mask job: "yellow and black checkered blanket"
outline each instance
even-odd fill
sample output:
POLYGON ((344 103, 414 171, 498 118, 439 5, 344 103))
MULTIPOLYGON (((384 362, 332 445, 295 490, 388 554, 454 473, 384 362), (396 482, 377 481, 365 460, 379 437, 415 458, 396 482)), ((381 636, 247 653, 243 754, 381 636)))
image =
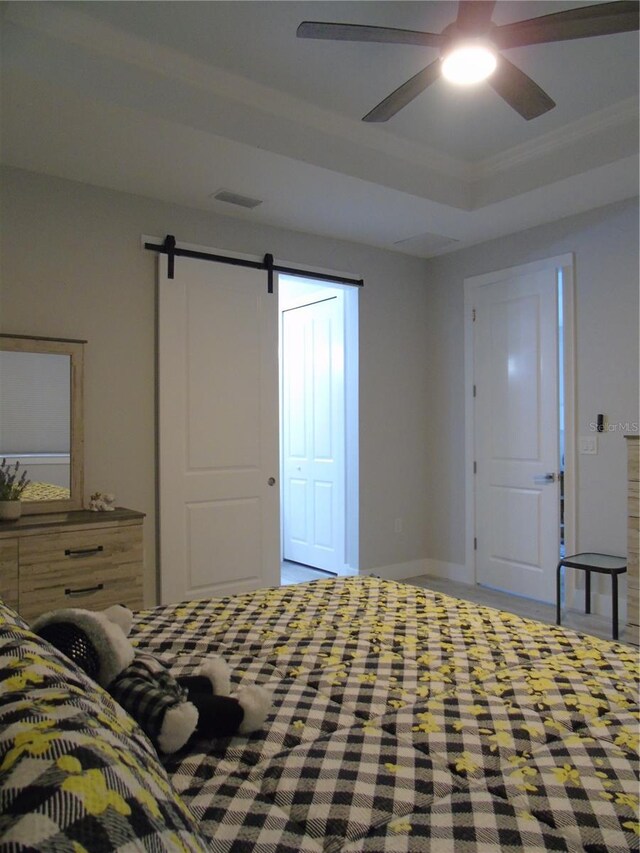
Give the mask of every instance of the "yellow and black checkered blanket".
POLYGON ((274 690, 274 707, 263 729, 247 737, 195 742, 164 761, 175 788, 197 818, 198 827, 215 851, 384 853, 388 851, 479 853, 526 850, 607 853, 639 849, 638 815, 638 655, 633 649, 406 585, 373 578, 343 578, 265 590, 228 598, 160 607, 137 614, 133 637, 139 648, 164 657, 178 673, 195 665, 208 653, 220 653, 230 664, 235 685, 262 682, 274 690))
POLYGON ((67 500, 71 497, 69 488, 58 486, 50 483, 42 482, 31 482, 25 489, 22 495, 22 501, 36 501, 67 500))

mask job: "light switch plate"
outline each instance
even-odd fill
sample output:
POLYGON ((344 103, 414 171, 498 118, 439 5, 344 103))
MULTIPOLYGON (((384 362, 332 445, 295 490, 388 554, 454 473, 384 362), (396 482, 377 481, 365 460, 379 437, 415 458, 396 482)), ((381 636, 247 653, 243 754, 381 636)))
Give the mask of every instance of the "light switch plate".
POLYGON ((597 454, 598 450, 597 445, 597 438, 596 434, 591 436, 579 436, 579 454, 597 454))

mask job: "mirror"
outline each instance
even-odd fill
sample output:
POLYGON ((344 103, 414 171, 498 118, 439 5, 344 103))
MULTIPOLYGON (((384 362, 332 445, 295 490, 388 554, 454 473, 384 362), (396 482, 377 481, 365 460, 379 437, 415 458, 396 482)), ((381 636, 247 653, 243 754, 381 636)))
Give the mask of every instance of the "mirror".
POLYGON ((22 515, 82 509, 84 480, 83 437, 83 383, 84 341, 0 334, 0 457, 12 464, 19 460, 21 470, 26 469, 30 483, 22 496, 22 515))

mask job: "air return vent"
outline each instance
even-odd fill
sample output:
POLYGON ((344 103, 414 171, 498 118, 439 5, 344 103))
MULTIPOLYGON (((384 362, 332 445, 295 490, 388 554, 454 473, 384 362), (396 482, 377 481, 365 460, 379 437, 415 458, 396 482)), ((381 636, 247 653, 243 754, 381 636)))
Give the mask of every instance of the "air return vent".
POLYGON ((218 201, 238 206, 249 209, 252 209, 262 204, 262 200, 256 199, 238 194, 224 189, 220 189, 212 195, 212 198, 218 201))

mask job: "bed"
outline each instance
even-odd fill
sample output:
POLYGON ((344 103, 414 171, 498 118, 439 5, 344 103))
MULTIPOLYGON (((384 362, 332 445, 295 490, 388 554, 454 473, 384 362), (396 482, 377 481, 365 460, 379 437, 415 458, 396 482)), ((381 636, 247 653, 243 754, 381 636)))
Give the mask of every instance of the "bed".
POLYGON ((36 501, 67 500, 70 498, 70 489, 65 487, 46 482, 30 482, 26 487, 21 496, 23 501, 36 501))
MULTIPOLYGON (((161 819, 137 818, 109 813, 108 796, 96 820, 108 828, 110 849, 199 850, 269 853, 340 851, 351 853, 541 850, 607 852, 639 849, 638 654, 634 649, 476 605, 417 587, 370 577, 311 582, 220 599, 163 606, 137 613, 132 637, 135 644, 171 662, 175 672, 189 672, 208 654, 220 654, 230 663, 234 684, 262 682, 274 691, 273 709, 263 729, 249 736, 193 743, 155 768, 153 795, 160 800, 161 819), (117 818, 124 828, 112 830, 117 818)), ((25 820, 15 804, 29 787, 15 785, 16 761, 2 774, 15 743, 15 701, 8 719, 4 695, 0 712, 0 850, 90 850, 75 820, 62 826, 58 807, 51 834, 37 847, 7 846, 25 820), (71 838, 82 847, 64 846, 61 840, 71 838)), ((131 739, 130 760, 146 761, 151 746, 105 695, 111 739, 131 739)), ((25 752, 23 770, 32 787, 49 761, 59 765, 62 747, 53 740, 25 752)), ((0 635, 13 635, 12 661, 21 659, 17 647, 34 642, 26 628, 6 625, 0 635)), ((149 810, 139 792, 127 796, 120 775, 117 789, 130 809, 149 810)), ((61 662, 51 647, 38 650, 39 659, 61 662)), ((51 805, 35 797, 35 814, 46 814, 51 805)), ((28 703, 28 683, 16 702, 28 703)), ((84 684, 80 672, 64 682, 84 684)), ((0 677, 7 656, 0 647, 0 677)), ((74 715, 66 712, 61 717, 67 726, 74 715)), ((76 776, 85 768, 69 763, 76 776)), ((42 708, 29 719, 41 722, 42 708)), ((99 763, 109 751, 100 749, 99 763)))

